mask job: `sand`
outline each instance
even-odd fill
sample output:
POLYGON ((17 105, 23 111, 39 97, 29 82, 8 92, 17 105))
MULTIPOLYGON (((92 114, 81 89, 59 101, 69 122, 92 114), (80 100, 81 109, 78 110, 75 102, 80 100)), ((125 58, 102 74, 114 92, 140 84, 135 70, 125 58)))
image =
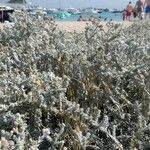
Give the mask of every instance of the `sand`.
MULTIPOLYGON (((67 21, 61 22, 63 21, 59 22, 56 22, 56 24, 57 24, 59 29, 64 30, 71 31, 75 31, 79 32, 84 31, 87 24, 87 23, 90 24, 92 23, 90 22, 83 22, 71 21, 67 21)), ((119 23, 123 25, 123 27, 128 27, 132 25, 133 23, 134 22, 125 21, 123 22, 113 22, 115 23, 119 23)), ((102 25, 104 30, 107 30, 106 23, 107 22, 100 22, 100 25, 102 25)))
MULTIPOLYGON (((64 21, 62 21, 56 22, 57 25, 60 30, 64 30, 71 31, 71 32, 75 31, 79 32, 84 31, 87 24, 87 23, 90 24, 92 23, 90 22, 84 22, 70 21, 66 21, 62 22, 64 21)), ((125 21, 123 22, 113 22, 115 23, 119 23, 123 25, 123 27, 128 27, 133 23, 131 22, 125 21)), ((100 25, 102 25, 104 30, 107 30, 106 23, 107 22, 100 22, 100 25)), ((3 28, 4 25, 7 26, 11 26, 12 24, 7 23, 5 24, 0 23, 0 28, 3 28)))

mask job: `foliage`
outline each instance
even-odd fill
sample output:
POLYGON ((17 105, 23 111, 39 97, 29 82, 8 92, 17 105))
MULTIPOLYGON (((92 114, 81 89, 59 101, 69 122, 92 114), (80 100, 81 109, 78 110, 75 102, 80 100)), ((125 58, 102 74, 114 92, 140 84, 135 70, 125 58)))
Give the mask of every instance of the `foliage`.
POLYGON ((150 148, 150 52, 150 33, 149 31, 150 23, 135 24, 127 29, 118 24, 114 24, 110 22, 107 24, 108 30, 104 31, 102 27, 96 22, 91 26, 87 25, 85 32, 80 33, 63 31, 59 30, 54 22, 49 20, 37 19, 22 12, 13 15, 15 23, 13 27, 6 27, 0 31, 0 113, 0 149, 5 150, 21 150, 25 149, 34 150, 98 150, 110 150, 122 150, 137 149, 144 150, 150 148))

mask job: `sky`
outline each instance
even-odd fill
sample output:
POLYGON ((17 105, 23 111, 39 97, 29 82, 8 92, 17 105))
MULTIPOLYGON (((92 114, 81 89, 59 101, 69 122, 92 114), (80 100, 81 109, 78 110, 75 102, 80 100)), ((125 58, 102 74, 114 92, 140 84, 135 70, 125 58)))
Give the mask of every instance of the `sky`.
MULTIPOLYGON (((134 5, 136 0, 27 0, 25 1, 29 2, 34 5, 39 5, 43 7, 50 8, 58 8, 60 4, 58 3, 61 2, 61 7, 64 8, 72 7, 77 8, 93 7, 102 8, 106 8, 113 9, 115 8, 120 9, 124 9, 128 3, 129 1, 133 2, 134 5)), ((9 0, 0 0, 0 3, 6 2, 9 0)))

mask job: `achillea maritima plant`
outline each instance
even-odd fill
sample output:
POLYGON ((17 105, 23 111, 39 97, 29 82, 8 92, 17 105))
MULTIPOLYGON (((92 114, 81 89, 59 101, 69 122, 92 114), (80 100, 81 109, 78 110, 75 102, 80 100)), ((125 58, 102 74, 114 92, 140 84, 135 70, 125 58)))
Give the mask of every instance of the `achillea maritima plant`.
POLYGON ((53 21, 48 20, 39 20, 22 12, 23 13, 13 15, 15 23, 13 27, 7 28, 0 30, 0 122, 0 149, 5 150, 24 150, 28 149, 33 150, 104 150, 123 150, 136 149, 145 150, 150 148, 150 41, 150 34, 149 30, 150 24, 146 23, 140 24, 135 24, 128 28, 124 28, 120 25, 108 23, 108 29, 106 32, 99 27, 99 23, 95 23, 91 26, 87 26, 85 32, 80 33, 63 31, 59 30, 53 21))

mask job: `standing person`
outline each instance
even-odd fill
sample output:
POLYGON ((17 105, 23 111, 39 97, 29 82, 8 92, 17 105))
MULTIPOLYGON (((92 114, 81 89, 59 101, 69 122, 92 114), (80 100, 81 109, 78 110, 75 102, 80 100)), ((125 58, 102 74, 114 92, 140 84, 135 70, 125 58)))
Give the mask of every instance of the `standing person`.
POLYGON ((124 9, 122 14, 123 20, 124 22, 126 18, 126 10, 124 9))
POLYGON ((145 10, 145 20, 147 17, 148 14, 150 19, 150 0, 145 0, 144 4, 145 10))
POLYGON ((93 22, 94 20, 94 18, 92 14, 89 18, 89 21, 93 22))
POLYGON ((129 4, 127 6, 127 11, 126 16, 128 21, 132 20, 131 19, 132 12, 133 10, 132 3, 130 1, 129 4))
POLYGON ((135 7, 133 10, 133 17, 136 18, 137 16, 137 9, 135 7))
POLYGON ((137 13, 137 17, 138 15, 139 19, 142 19, 142 13, 144 6, 143 2, 141 1, 143 0, 139 0, 136 2, 135 9, 137 13))
POLYGON ((83 19, 81 15, 80 15, 78 19, 76 20, 79 21, 83 21, 83 19))

